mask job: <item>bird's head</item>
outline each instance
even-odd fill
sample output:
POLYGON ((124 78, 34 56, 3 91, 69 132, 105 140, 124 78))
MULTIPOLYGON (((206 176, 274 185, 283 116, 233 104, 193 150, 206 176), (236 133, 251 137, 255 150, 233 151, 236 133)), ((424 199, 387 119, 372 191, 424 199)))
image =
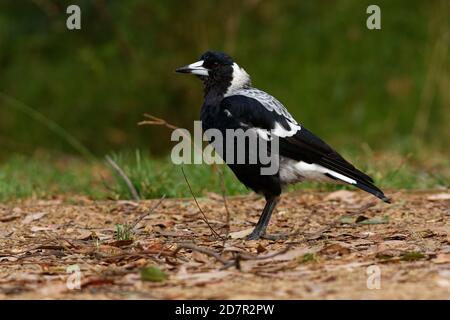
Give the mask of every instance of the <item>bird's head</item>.
POLYGON ((250 86, 250 77, 245 71, 245 70, 235 63, 231 57, 226 54, 221 52, 207 51, 202 55, 198 61, 177 69, 175 72, 193 74, 199 77, 204 82, 207 89, 214 87, 221 87, 224 89, 224 93, 231 90, 236 90, 246 86, 250 86))

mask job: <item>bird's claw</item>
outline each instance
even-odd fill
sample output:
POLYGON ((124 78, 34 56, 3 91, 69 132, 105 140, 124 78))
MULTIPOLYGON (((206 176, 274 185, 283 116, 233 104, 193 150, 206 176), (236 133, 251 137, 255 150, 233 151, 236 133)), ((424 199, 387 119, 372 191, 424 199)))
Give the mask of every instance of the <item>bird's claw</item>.
POLYGON ((253 233, 253 232, 249 235, 248 235, 246 239, 249 240, 257 240, 261 239, 268 240, 284 240, 288 238, 289 234, 275 234, 257 233, 253 233))
POLYGON ((256 240, 260 239, 263 235, 263 234, 256 232, 252 232, 251 234, 247 236, 246 240, 256 240))
POLYGON ((289 234, 265 234, 261 236, 262 239, 269 240, 284 240, 288 238, 289 234))

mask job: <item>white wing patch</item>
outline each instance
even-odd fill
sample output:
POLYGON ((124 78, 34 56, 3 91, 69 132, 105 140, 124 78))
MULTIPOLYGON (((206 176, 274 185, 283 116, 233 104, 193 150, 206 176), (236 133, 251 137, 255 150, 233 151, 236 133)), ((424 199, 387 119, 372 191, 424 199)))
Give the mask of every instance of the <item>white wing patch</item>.
POLYGON ((261 128, 253 128, 259 137, 265 140, 270 141, 272 139, 271 135, 269 131, 261 128))
POLYGON ((311 181, 328 182, 335 183, 339 181, 351 184, 356 184, 357 182, 353 179, 334 171, 317 164, 310 164, 303 161, 298 162, 294 160, 283 157, 280 157, 280 179, 283 184, 288 184, 303 181, 311 181), (326 175, 327 174, 338 180, 338 181, 335 180, 326 175))
POLYGON ((277 122, 275 123, 275 127, 272 131, 273 134, 279 137, 283 138, 292 136, 300 130, 302 128, 297 124, 295 122, 295 124, 291 122, 288 120, 287 122, 290 128, 289 130, 286 129, 281 125, 277 122))

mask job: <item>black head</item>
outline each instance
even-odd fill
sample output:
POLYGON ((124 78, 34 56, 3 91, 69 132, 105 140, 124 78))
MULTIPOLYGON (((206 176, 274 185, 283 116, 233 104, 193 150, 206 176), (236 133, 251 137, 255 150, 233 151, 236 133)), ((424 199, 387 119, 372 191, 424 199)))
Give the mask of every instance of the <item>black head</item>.
POLYGON ((205 78, 212 78, 218 80, 220 80, 225 77, 231 77, 233 70, 233 66, 234 62, 233 59, 224 53, 220 52, 208 51, 201 55, 200 59, 196 62, 177 69, 176 68, 176 72, 183 73, 188 73, 196 75, 205 80, 205 78))
POLYGON ((200 60, 204 61, 203 65, 207 68, 211 70, 213 70, 217 68, 229 66, 232 66, 234 62, 232 58, 226 54, 221 52, 207 51, 200 57, 200 60))
POLYGON ((228 91, 238 89, 251 84, 250 79, 247 73, 233 61, 231 57, 221 52, 208 51, 202 54, 199 61, 177 69, 176 72, 193 74, 198 76, 203 82, 205 86, 205 94, 223 96, 228 91))

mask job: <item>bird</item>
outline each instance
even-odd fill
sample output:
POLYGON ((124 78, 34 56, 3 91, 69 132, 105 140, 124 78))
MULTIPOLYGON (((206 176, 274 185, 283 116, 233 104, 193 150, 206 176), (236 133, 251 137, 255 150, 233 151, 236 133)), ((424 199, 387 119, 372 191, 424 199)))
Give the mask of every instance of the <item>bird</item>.
MULTIPOLYGON (((259 158, 256 163, 236 163, 235 156, 227 157, 226 151, 219 153, 241 183, 255 192, 264 196, 266 202, 258 221, 252 232, 246 237, 250 241, 271 236, 265 233, 273 212, 286 186, 305 181, 315 181, 353 186, 371 194, 389 204, 391 200, 375 185, 373 179, 350 163, 328 144, 296 121, 281 102, 271 95, 253 86, 249 74, 228 55, 218 51, 207 51, 201 55, 198 61, 176 69, 177 73, 193 74, 203 82, 204 92, 204 99, 200 114, 202 130, 214 129, 226 136, 226 131, 230 129, 236 130, 241 129, 255 133, 259 139, 270 140, 275 137, 278 141, 278 149, 276 155, 279 164, 277 170, 272 174, 262 174, 260 169, 264 166, 259 158)), ((242 150, 234 146, 235 150, 242 150)))

